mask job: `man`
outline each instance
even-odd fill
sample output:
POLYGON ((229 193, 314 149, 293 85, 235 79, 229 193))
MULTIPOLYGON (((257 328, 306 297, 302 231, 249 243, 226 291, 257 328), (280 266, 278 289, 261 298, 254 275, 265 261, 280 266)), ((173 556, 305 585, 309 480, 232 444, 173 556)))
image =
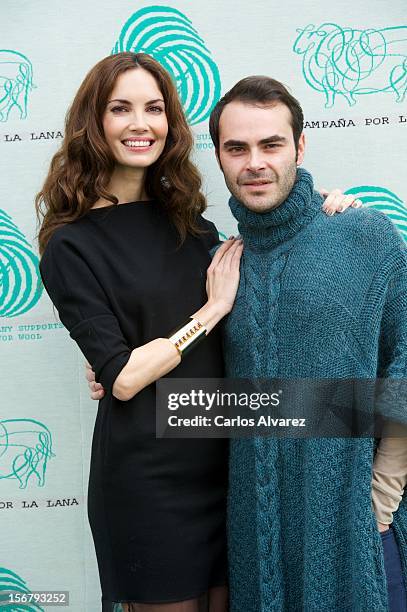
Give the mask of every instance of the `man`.
MULTIPOLYGON (((321 213, 321 197, 313 188, 312 176, 300 167, 304 159, 305 145, 302 108, 281 83, 266 77, 249 77, 239 82, 218 103, 211 114, 210 129, 220 167, 232 196, 229 203, 244 242, 239 291, 225 329, 225 355, 227 376, 247 378, 344 378, 407 377, 407 260, 405 246, 389 219, 373 210, 348 210, 346 214, 329 217, 321 213)), ((292 439, 260 438, 231 441, 229 513, 230 587, 233 612, 346 612, 406 611, 406 596, 403 578, 407 572, 407 495, 398 506, 407 480, 407 440, 403 438, 382 439, 375 463, 374 484, 374 505, 383 539, 384 555, 372 508, 371 496, 374 443, 372 438, 292 439), (393 529, 389 528, 394 510, 393 529)))
MULTIPOLYGON (((226 364, 228 377, 356 378, 405 375, 407 325, 406 262, 405 248, 387 218, 375 212, 363 210, 330 217, 321 213, 322 198, 313 189, 312 176, 300 168, 305 152, 301 106, 280 83, 266 77, 250 77, 241 81, 218 102, 211 115, 210 129, 219 164, 232 195, 230 206, 244 241, 239 292, 225 331, 226 364)), ((394 528, 406 571, 407 564, 407 506, 405 497, 397 510, 407 476, 405 439, 383 439, 376 455, 374 475, 374 507, 386 547, 384 557, 371 500, 374 445, 372 439, 263 439, 231 441, 229 525, 231 607, 233 612, 381 612, 399 609, 392 600, 404 598, 399 556, 393 531, 388 529, 394 511, 394 528), (390 577, 388 599, 384 561, 390 577), (391 574, 391 546, 396 567, 391 574)), ((94 399, 100 399, 100 386, 90 381, 94 399)))

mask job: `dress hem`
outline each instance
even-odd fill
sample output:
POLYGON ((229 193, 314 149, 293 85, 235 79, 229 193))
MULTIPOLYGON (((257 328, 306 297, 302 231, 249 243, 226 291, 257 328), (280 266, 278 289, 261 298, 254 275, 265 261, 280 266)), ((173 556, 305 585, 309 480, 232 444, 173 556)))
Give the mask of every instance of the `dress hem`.
POLYGON ((130 599, 116 599, 114 600, 102 598, 102 604, 108 605, 123 604, 147 604, 151 605, 160 604, 181 602, 186 601, 204 596, 210 589, 220 587, 228 587, 228 582, 222 582, 220 583, 212 584, 205 589, 201 590, 190 595, 183 595, 179 597, 174 597, 170 599, 164 599, 148 600, 136 599, 138 600, 130 599))

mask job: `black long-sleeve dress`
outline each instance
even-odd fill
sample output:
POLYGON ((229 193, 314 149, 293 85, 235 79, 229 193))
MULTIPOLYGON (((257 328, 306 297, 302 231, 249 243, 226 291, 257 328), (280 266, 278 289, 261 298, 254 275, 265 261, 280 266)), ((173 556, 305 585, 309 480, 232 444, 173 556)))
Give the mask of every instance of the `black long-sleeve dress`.
MULTIPOLYGON (((227 444, 225 440, 193 439, 155 439, 155 384, 149 385, 128 402, 121 402, 110 394, 115 379, 128 360, 132 349, 159 337, 165 337, 205 303, 206 270, 210 262, 209 250, 219 239, 213 224, 201 218, 202 227, 208 231, 198 237, 190 235, 179 249, 179 236, 160 203, 151 201, 121 204, 91 210, 82 218, 55 231, 39 264, 44 284, 59 313, 60 318, 92 366, 107 393, 99 404, 93 437, 88 498, 88 513, 96 550, 102 590, 103 611, 113 610, 114 602, 172 602, 196 597, 212 586, 226 584, 225 508, 227 473, 227 444)), ((218 377, 224 375, 219 331, 215 328, 169 375, 179 377, 218 377)))

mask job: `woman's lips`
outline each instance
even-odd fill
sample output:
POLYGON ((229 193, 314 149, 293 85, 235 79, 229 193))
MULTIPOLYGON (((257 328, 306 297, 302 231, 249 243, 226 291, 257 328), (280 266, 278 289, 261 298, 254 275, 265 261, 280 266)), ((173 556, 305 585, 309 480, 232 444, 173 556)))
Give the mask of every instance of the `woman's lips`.
POLYGON ((155 141, 150 139, 146 140, 136 140, 138 141, 132 140, 122 141, 123 146, 129 151, 133 153, 138 153, 145 152, 151 150, 152 146, 154 145, 155 141), (141 143, 139 144, 128 144, 132 142, 135 143, 141 143))

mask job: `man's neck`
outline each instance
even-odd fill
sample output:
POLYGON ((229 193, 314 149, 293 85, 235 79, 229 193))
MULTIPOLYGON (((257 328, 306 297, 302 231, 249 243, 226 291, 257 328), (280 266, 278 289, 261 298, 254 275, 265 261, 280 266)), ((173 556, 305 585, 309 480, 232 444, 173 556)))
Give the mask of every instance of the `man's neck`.
POLYGON ((269 250, 291 238, 315 216, 322 206, 322 197, 314 191, 312 177, 306 170, 299 168, 293 188, 285 200, 279 206, 264 213, 258 213, 250 210, 232 196, 229 203, 233 215, 238 221, 239 231, 243 238, 245 245, 256 250, 269 250))

